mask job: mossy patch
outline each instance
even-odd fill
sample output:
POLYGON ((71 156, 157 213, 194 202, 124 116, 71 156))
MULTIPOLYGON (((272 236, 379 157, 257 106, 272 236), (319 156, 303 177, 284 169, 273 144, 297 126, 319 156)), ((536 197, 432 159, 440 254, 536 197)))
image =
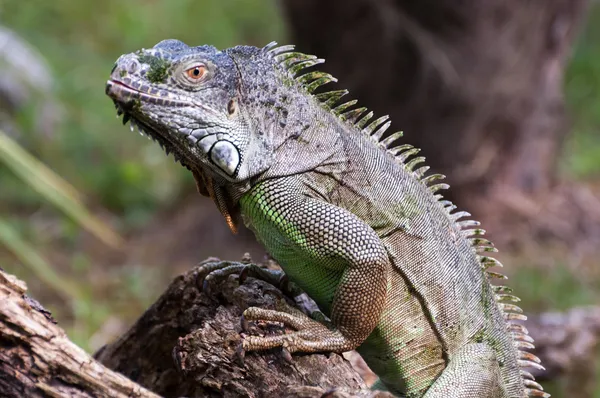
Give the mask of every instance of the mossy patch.
POLYGON ((139 63, 144 63, 149 65, 150 67, 146 75, 149 81, 153 83, 164 83, 168 75, 167 71, 171 65, 171 63, 163 58, 158 57, 151 55, 145 54, 138 57, 139 63))

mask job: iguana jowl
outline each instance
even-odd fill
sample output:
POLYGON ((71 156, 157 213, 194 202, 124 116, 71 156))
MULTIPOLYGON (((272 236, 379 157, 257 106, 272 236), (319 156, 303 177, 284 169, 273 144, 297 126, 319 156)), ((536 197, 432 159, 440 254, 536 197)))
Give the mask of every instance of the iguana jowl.
POLYGON ((470 214, 455 211, 455 206, 436 192, 448 186, 437 181, 444 176, 430 173, 414 147, 398 142, 402 133, 388 133, 388 117, 373 118, 373 113, 356 105, 356 101, 342 102, 345 90, 312 94, 319 87, 336 79, 311 67, 324 61, 292 50, 294 46, 236 47, 221 51, 209 46, 189 47, 178 40, 164 40, 154 47, 119 57, 105 89, 125 119, 155 140, 194 174, 201 194, 210 195, 233 230, 239 213, 289 277, 315 300, 331 321, 331 326, 293 312, 248 308, 243 315, 250 320, 281 321, 298 331, 288 335, 244 338, 243 349, 250 351, 283 346, 291 352, 346 351, 356 348, 390 392, 409 397, 509 397, 548 396, 524 367, 542 368, 537 357, 522 349, 533 349, 532 340, 523 326, 512 321, 525 318, 508 288, 491 284, 489 279, 503 277, 486 269, 501 264, 484 253, 495 250, 475 221, 459 221, 470 214))

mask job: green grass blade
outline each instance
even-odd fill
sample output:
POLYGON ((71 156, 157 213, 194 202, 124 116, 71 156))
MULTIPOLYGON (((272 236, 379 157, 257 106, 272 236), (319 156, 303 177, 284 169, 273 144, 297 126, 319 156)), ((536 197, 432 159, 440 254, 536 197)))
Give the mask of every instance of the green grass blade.
POLYGON ((81 196, 75 188, 51 170, 41 162, 28 153, 2 131, 0 131, 0 158, 15 174, 29 185, 43 197, 61 210, 84 228, 111 247, 117 248, 122 245, 123 239, 110 227, 89 212, 82 203, 81 196))
POLYGON ((38 278, 64 298, 70 300, 77 300, 82 299, 83 295, 79 287, 74 283, 57 274, 50 264, 45 261, 32 246, 22 239, 14 228, 0 217, 0 243, 4 244, 23 264, 36 274, 38 278))

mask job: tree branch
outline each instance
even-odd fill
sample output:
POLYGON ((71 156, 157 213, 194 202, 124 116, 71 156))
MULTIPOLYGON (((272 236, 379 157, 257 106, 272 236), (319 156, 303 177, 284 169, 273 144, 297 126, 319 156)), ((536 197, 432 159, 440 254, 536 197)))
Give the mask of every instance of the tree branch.
POLYGON ((101 365, 69 340, 64 331, 57 326, 49 313, 35 301, 25 296, 26 287, 24 283, 11 275, 4 273, 0 268, 0 392, 3 397, 74 397, 159 398, 155 394, 101 365))

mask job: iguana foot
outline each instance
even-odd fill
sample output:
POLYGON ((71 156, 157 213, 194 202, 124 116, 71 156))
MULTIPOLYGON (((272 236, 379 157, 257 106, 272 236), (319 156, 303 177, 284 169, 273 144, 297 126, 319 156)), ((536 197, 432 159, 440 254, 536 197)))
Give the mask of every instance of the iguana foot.
POLYGON ((243 284, 245 280, 248 276, 262 280, 282 290, 279 286, 283 275, 283 271, 270 270, 251 264, 239 262, 219 261, 207 261, 202 263, 199 269, 197 284, 207 296, 214 298, 213 287, 219 282, 233 274, 239 274, 239 283, 243 284))
MULTIPOLYGON (((210 297, 214 297, 212 288, 218 282, 223 280, 233 274, 239 274, 239 283, 243 284, 247 277, 252 277, 266 282, 276 287, 286 296, 293 300, 306 293, 294 283, 289 280, 283 271, 264 268, 252 263, 238 262, 220 261, 216 259, 210 259, 201 263, 198 275, 199 279, 197 283, 205 294, 210 297)), ((310 304, 304 304, 301 299, 299 304, 313 312, 310 304)))
MULTIPOLYGON (((308 297, 296 284, 288 280, 283 271, 271 270, 252 264, 237 262, 215 261, 205 261, 200 268, 198 285, 202 281, 202 291, 211 298, 216 283, 233 274, 239 274, 239 283, 243 284, 247 276, 262 280, 276 287, 289 297, 295 300, 310 316, 288 304, 283 297, 279 296, 276 310, 272 310, 255 307, 251 307, 245 310, 242 316, 241 323, 244 330, 250 330, 248 321, 278 322, 289 328, 296 329, 292 333, 270 336, 246 336, 243 340, 238 355, 242 361, 246 351, 255 351, 281 347, 283 352, 284 358, 291 359, 290 354, 294 352, 304 352, 333 351, 340 352, 353 349, 355 345, 351 343, 342 333, 330 327, 331 323, 327 317, 315 307, 314 303, 308 297)), ((252 329, 251 334, 256 330, 252 329)))
MULTIPOLYGON (((279 300, 277 310, 271 310, 254 307, 247 308, 243 314, 244 321, 250 320, 254 321, 279 322, 296 331, 287 334, 270 336, 248 336, 243 339, 242 346, 245 351, 254 351, 265 350, 281 346, 285 353, 330 351, 341 352, 353 349, 355 345, 339 331, 331 327, 329 322, 325 323, 314 319, 287 304, 284 300, 279 300)), ((325 316, 321 312, 317 312, 312 315, 325 320, 325 316)))

